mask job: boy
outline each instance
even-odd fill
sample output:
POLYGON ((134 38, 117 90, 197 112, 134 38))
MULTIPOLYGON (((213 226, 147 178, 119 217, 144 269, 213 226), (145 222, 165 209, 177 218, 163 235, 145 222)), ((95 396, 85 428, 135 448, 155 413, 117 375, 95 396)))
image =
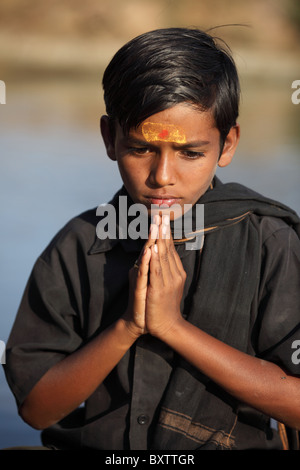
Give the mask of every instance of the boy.
POLYGON ((299 340, 300 284, 299 218, 293 211, 238 184, 222 184, 215 176, 216 167, 230 164, 239 140, 238 110, 239 82, 233 59, 207 33, 191 29, 172 28, 149 32, 134 39, 118 51, 104 73, 103 82, 107 115, 101 118, 101 130, 108 156, 118 164, 124 186, 111 202, 118 216, 124 217, 119 202, 125 195, 129 207, 142 203, 150 220, 153 207, 159 208, 152 220, 147 240, 125 237, 119 224, 114 237, 96 237, 99 217, 94 209, 80 215, 63 228, 38 259, 27 285, 8 344, 6 373, 23 419, 37 429, 43 429, 42 439, 45 446, 58 449, 145 449, 168 450, 222 449, 282 449, 280 435, 270 424, 270 417, 290 428, 300 428, 300 390, 299 365, 291 360, 295 341, 299 340), (192 218, 194 233, 181 239, 174 236, 174 225, 188 212, 192 218), (204 204, 204 229, 197 227, 197 206, 204 204), (204 235, 200 242, 187 249, 187 245, 204 235))

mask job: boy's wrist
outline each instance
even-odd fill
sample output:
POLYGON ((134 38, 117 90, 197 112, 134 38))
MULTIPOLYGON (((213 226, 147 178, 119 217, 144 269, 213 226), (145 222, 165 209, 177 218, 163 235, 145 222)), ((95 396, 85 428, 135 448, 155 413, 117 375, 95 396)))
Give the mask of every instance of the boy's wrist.
POLYGON ((178 315, 177 319, 172 322, 167 328, 162 328, 157 332, 153 335, 156 337, 167 344, 171 345, 175 340, 176 342, 176 336, 177 338, 179 332, 182 333, 182 329, 183 329, 186 322, 186 320, 182 317, 181 313, 180 315, 178 315))
POLYGON ((144 334, 144 331, 133 323, 128 317, 127 313, 125 313, 125 315, 118 320, 117 321, 121 333, 124 338, 127 337, 132 344, 142 335, 144 334))

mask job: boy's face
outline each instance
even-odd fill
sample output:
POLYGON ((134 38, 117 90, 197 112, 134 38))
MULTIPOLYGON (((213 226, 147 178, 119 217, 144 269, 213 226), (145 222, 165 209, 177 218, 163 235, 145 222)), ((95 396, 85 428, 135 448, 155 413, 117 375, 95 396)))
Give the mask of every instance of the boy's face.
POLYGON ((215 126, 214 120, 210 111, 202 112, 186 104, 178 104, 173 107, 158 113, 148 118, 136 129, 131 129, 128 136, 124 135, 121 126, 117 125, 114 140, 110 134, 107 116, 101 118, 101 129, 108 156, 113 160, 117 161, 122 179, 129 194, 134 202, 144 204, 147 208, 150 216, 151 204, 180 207, 173 216, 170 210, 171 219, 182 215, 185 204, 195 204, 199 198, 208 189, 216 171, 217 165, 224 167, 230 163, 239 140, 239 126, 232 127, 226 139, 222 152, 220 157, 220 132, 215 126))

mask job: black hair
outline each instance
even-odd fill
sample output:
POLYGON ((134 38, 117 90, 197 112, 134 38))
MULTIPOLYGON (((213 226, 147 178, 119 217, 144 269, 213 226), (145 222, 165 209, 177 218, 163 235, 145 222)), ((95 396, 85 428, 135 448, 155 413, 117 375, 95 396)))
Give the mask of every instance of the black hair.
POLYGON ((212 110, 216 126, 220 132, 222 146, 229 131, 235 124, 238 116, 240 91, 239 80, 236 68, 228 47, 224 44, 220 45, 217 40, 207 33, 198 29, 180 28, 168 28, 147 32, 133 39, 123 46, 114 56, 104 72, 103 79, 104 98, 106 107, 106 111, 113 128, 116 121, 122 126, 124 132, 128 133, 130 129, 136 127, 143 121, 150 116, 180 103, 189 103, 202 111, 212 110))

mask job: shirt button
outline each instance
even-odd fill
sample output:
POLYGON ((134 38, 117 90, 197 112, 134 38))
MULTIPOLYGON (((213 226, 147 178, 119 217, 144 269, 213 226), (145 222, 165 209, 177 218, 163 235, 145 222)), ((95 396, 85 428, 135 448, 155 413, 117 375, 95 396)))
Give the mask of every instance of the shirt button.
POLYGON ((148 423, 149 421, 149 417, 146 415, 142 414, 138 416, 137 420, 140 425, 144 425, 148 423))

